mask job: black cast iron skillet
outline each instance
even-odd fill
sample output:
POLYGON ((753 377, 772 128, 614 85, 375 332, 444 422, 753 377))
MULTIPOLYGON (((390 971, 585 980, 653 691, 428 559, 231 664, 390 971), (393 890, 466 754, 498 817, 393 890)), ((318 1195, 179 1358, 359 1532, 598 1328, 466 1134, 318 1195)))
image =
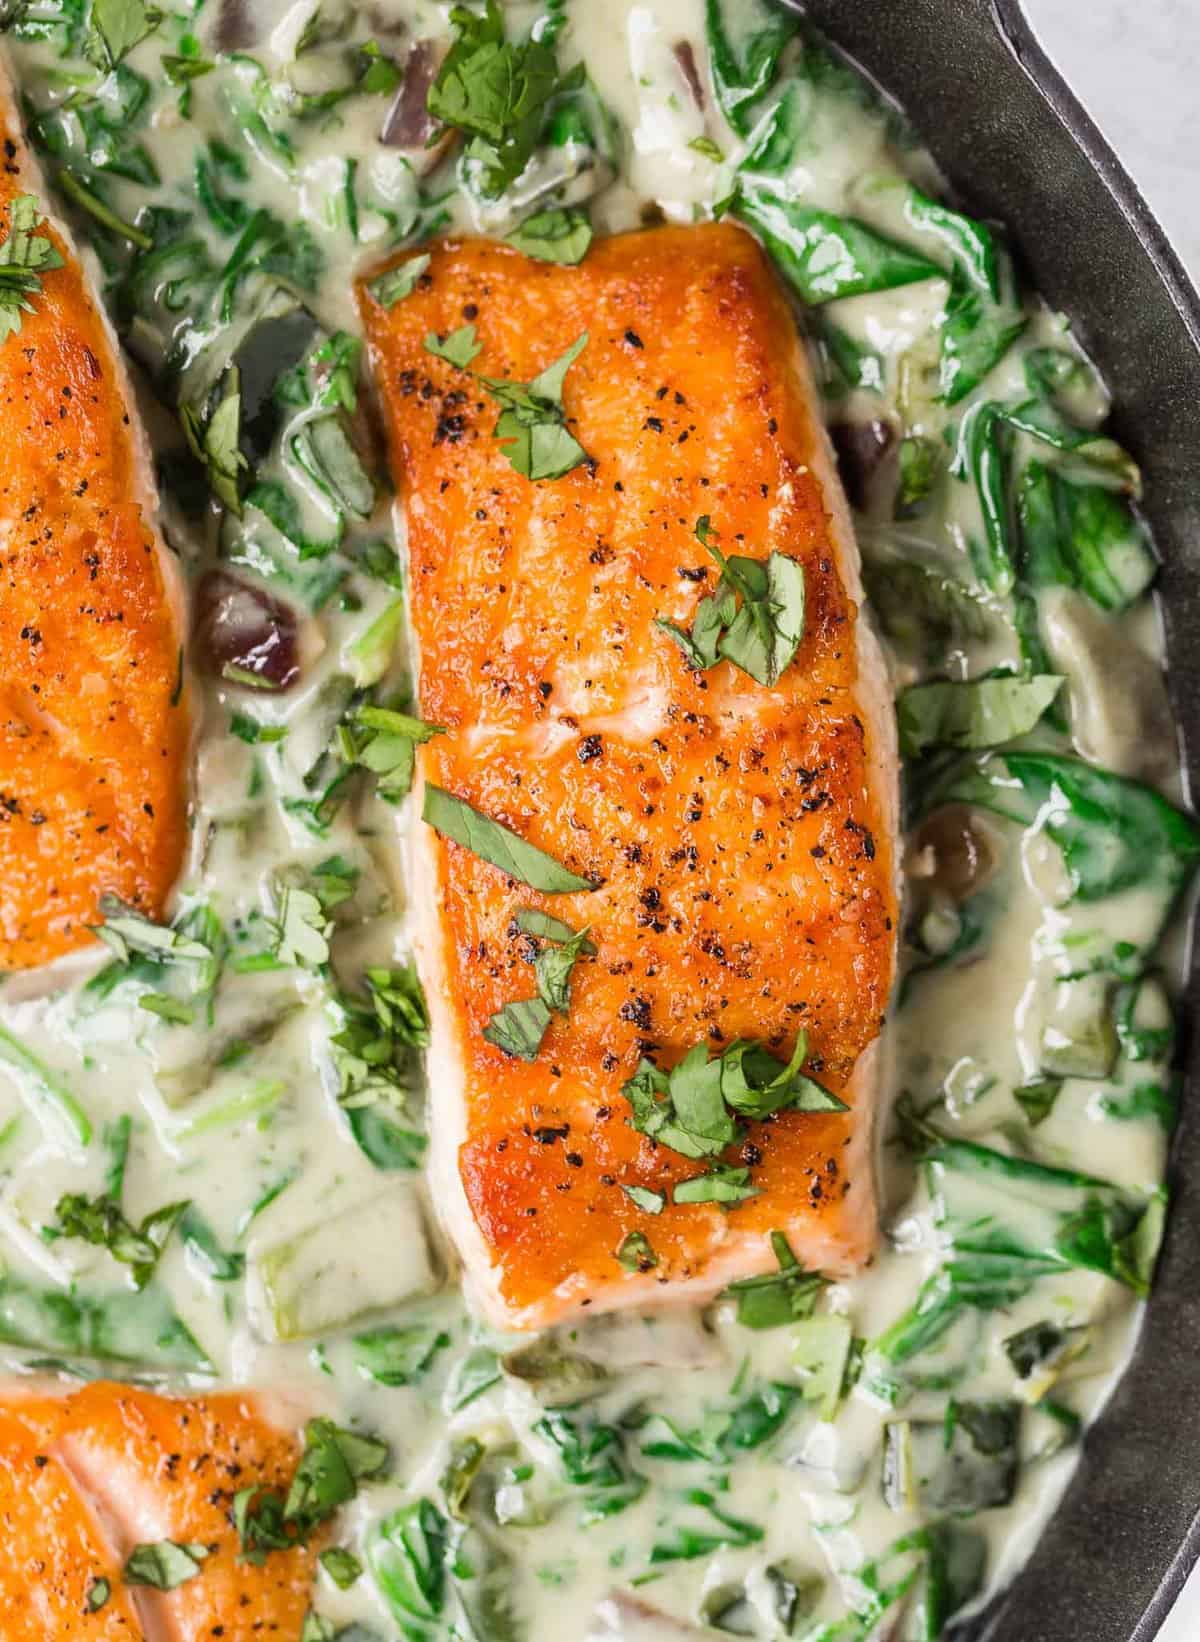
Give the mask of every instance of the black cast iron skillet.
MULTIPOLYGON (((800 9, 902 106, 970 210, 1003 223, 1034 286, 1065 313, 1114 392, 1113 431, 1145 470, 1145 510, 1163 561, 1159 584, 1166 630, 1171 692, 1183 739, 1185 768, 1193 795, 1200 772, 1200 301, 1137 189, 1038 46, 1015 0, 808 0, 800 9)), ((1022 1576, 979 1617, 956 1631, 956 1642, 1151 1642, 1200 1553, 1200 1033, 1191 1031, 1185 1059, 1186 1092, 1171 1161, 1172 1212, 1163 1256, 1135 1359, 1088 1438, 1073 1482, 1022 1576)), ((1189 961, 1188 1013, 1200 1002, 1197 953, 1189 961)), ((1077 0, 1080 26, 1087 27, 1088 0, 1077 0)))

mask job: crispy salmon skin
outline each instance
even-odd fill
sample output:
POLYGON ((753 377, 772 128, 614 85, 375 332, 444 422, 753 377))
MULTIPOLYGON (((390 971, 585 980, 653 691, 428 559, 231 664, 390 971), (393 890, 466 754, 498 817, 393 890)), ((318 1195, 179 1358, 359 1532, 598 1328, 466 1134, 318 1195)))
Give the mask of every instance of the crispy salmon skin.
POLYGON ((417 828, 418 955, 432 1010, 435 1190, 479 1299, 498 1323, 539 1327, 580 1311, 704 1292, 773 1264, 766 1232, 782 1227, 806 1265, 847 1272, 869 1257, 876 1231, 871 1162, 872 1053, 893 978, 896 753, 879 655, 860 618, 857 556, 793 318, 758 245, 737 227, 722 226, 658 229, 599 242, 577 268, 537 262, 495 242, 441 242, 409 295, 387 307, 369 281, 359 293, 407 526, 422 713, 448 730, 422 750, 422 774, 602 887, 589 892, 542 896, 427 826, 417 828), (747 1127, 724 1161, 749 1170, 758 1195, 733 1207, 671 1201, 673 1186, 704 1168, 634 1129, 624 1087, 645 1055, 667 1069, 695 1047, 757 1038, 785 1060, 804 1029, 810 1072, 849 1103, 848 1113, 785 1112, 747 1127), (696 672, 656 619, 688 625, 716 575, 699 536, 756 559, 778 550, 803 564, 808 611, 796 657, 771 689, 726 661, 696 672), (536 483, 517 472, 494 433, 497 409, 474 376, 431 354, 424 340, 473 323, 481 349, 471 372, 526 383, 587 332, 563 390, 568 427, 590 458, 561 478, 536 483), (532 905, 589 932, 597 953, 576 963, 567 1015, 556 1014, 533 1061, 512 1058, 483 1037, 492 1014, 532 993, 533 943, 515 920, 532 905), (661 1213, 646 1213, 625 1187, 664 1194, 661 1213))
POLYGON ((304 1547, 274 1552, 260 1564, 242 1559, 230 1514, 235 1493, 249 1486, 285 1489, 299 1457, 298 1444, 252 1397, 235 1394, 175 1397, 98 1381, 69 1396, 57 1396, 8 1385, 0 1402, 0 1632, 10 1642, 252 1642, 297 1642, 310 1601, 315 1552, 304 1547), (163 1543, 204 1548, 196 1574, 164 1592, 127 1579, 124 1566, 135 1546, 163 1543))
MULTIPOLYGON (((0 970, 36 966, 90 941, 100 898, 107 891, 157 917, 178 873, 185 841, 185 770, 189 725, 180 687, 181 626, 166 554, 152 527, 148 455, 142 450, 117 349, 77 254, 60 226, 40 223, 36 233, 53 245, 64 265, 47 269, 16 331, 0 340, 0 403, 4 408, 4 436, 0 443, 0 884, 0 970)), ((32 194, 44 210, 45 191, 22 138, 12 88, 0 76, 0 115, 7 157, 0 171, 0 235, 10 233, 14 200, 32 194)))

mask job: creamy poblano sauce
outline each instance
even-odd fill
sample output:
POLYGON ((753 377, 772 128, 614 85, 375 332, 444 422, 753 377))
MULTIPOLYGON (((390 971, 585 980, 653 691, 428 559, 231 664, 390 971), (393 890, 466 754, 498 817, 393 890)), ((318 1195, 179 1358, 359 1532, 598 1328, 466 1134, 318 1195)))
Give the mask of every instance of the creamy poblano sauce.
POLYGON ((305 1640, 468 1636, 491 1642, 680 1637, 929 1638, 1020 1566, 1128 1349, 1154 1258, 1173 1101, 1168 926, 1199 846, 1178 800, 1176 741, 1164 693, 1136 469, 1100 432, 1107 396, 1060 318, 1017 290, 1001 234, 941 206, 938 175, 895 111, 766 0, 565 0, 505 6, 495 32, 551 68, 513 177, 495 189, 485 137, 426 136, 423 95, 451 40, 474 29, 429 0, 182 0, 154 26, 137 0, 88 9, 83 0, 32 0, 8 37, 51 196, 88 247, 144 397, 169 542, 194 590, 197 735, 192 846, 170 931, 113 908, 95 959, 7 981, 0 999, 0 1354, 8 1371, 259 1386, 390 1444, 390 1467, 336 1518, 336 1557, 318 1575, 305 1640), (415 672, 404 629, 404 529, 368 428, 352 278, 391 251, 447 229, 502 235, 554 208, 556 232, 737 217, 767 242, 802 314, 857 519, 875 621, 885 641, 907 752, 904 971, 890 1016, 881 1251, 861 1278, 820 1287, 783 1276, 765 1291, 523 1339, 498 1337, 470 1316, 423 1184, 422 1008, 406 945, 409 745, 371 743, 356 709, 411 702, 415 672), (188 1207, 143 1229, 163 1250, 143 1288, 87 1215, 106 1196, 132 1227, 172 1203, 188 1207))

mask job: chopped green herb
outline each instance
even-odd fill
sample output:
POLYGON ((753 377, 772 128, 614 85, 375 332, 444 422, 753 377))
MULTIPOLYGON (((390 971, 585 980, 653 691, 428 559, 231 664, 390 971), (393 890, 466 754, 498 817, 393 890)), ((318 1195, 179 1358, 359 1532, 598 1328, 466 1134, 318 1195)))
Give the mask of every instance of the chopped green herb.
POLYGON ((576 265, 583 260, 592 242, 593 232, 586 212, 576 208, 554 207, 534 213, 507 235, 508 243, 528 255, 545 261, 567 265, 576 265))
POLYGON ((797 1260, 784 1232, 772 1231, 770 1241, 778 1267, 777 1271, 739 1280, 725 1289, 720 1298, 735 1301, 737 1322, 742 1326, 757 1330, 779 1327, 810 1316, 821 1291, 828 1285, 828 1280, 819 1274, 806 1271, 797 1260))
POLYGON ((99 1612, 107 1603, 111 1595, 111 1583, 106 1577, 93 1577, 90 1581, 85 1598, 86 1611, 90 1613, 99 1612))
POLYGON ((629 1198, 638 1208, 651 1215, 659 1215, 665 1206, 665 1193, 637 1185, 623 1185, 622 1189, 629 1198))
POLYGON ((735 1205, 759 1195, 760 1189, 752 1184, 749 1167, 730 1165, 715 1161, 705 1174, 677 1183, 673 1189, 672 1199, 675 1204, 716 1203, 722 1205, 735 1205))
POLYGON ((424 793, 423 820, 439 832, 515 879, 546 894, 562 894, 597 889, 600 883, 576 874, 502 824, 476 810, 464 800, 432 784, 427 784, 424 793))
MULTIPOLYGON (((204 466, 213 492, 226 508, 240 517, 242 510, 242 476, 250 466, 239 445, 241 416, 240 372, 235 365, 228 370, 222 384, 222 396, 210 414, 202 417, 195 407, 185 402, 180 405, 180 421, 192 453, 204 466)), ((264 681, 256 675, 252 675, 253 684, 260 687, 264 681)))
POLYGON ((0 341, 21 330, 22 315, 34 312, 32 298, 42 291, 42 274, 63 267, 63 258, 48 238, 35 232, 41 218, 38 202, 33 195, 19 194, 9 202, 9 232, 0 247, 0 341))
POLYGON ((202 1564, 211 1552, 208 1546, 193 1543, 179 1544, 169 1540, 140 1544, 134 1547, 124 1564, 123 1579, 127 1585, 146 1586, 162 1591, 170 1591, 198 1575, 202 1570, 202 1564))
POLYGON ((460 369, 468 369, 482 350, 482 345, 478 342, 474 324, 466 324, 443 338, 432 332, 427 334, 423 344, 426 351, 460 369))
POLYGON ((389 309, 411 294, 432 260, 430 253, 423 253, 409 258, 375 278, 368 287, 371 293, 382 306, 389 309))
POLYGON ((805 574, 801 562, 774 551, 765 562, 738 555, 727 558, 713 544, 715 534, 706 515, 697 522, 696 535, 722 568, 716 591, 699 601, 690 630, 661 617, 655 623, 673 639, 694 671, 706 670, 725 658, 764 686, 773 687, 795 658, 805 627, 805 574))
POLYGON ((126 1218, 117 1201, 106 1194, 91 1198, 83 1194, 63 1194, 55 1207, 56 1224, 50 1229, 55 1236, 75 1238, 104 1249, 117 1261, 130 1267, 135 1289, 144 1289, 153 1276, 170 1235, 188 1205, 187 1200, 172 1203, 147 1215, 137 1228, 126 1218))
POLYGON ((483 1038, 511 1057, 531 1062, 536 1060, 543 1039, 552 1017, 551 1011, 539 997, 507 1003, 490 1017, 482 1032, 483 1038))
POLYGON ((646 1272, 655 1268, 658 1264, 658 1258, 645 1234, 636 1230, 628 1233, 623 1239, 616 1252, 617 1261, 628 1271, 646 1272))
POLYGON ((520 175, 533 154, 540 135, 547 105, 555 93, 572 89, 583 81, 582 66, 565 77, 559 74, 552 39, 530 37, 519 44, 506 41, 503 15, 495 0, 487 0, 483 15, 456 5, 450 17, 459 32, 428 93, 427 106, 433 117, 468 134, 467 162, 470 171, 478 176, 480 191, 489 199, 497 196, 520 175))
POLYGON ((333 931, 333 925, 318 894, 286 882, 280 888, 276 912, 274 953, 281 963, 291 966, 317 969, 328 963, 330 955, 329 939, 333 931))
POLYGON ((357 1582, 362 1572, 362 1564, 354 1554, 344 1547, 331 1547, 320 1553, 318 1560, 322 1568, 336 1587, 341 1590, 348 1590, 357 1582))
MULTIPOLYGON (((534 481, 559 479, 590 458, 568 429, 562 395, 566 373, 588 344, 588 334, 585 330, 567 350, 528 383, 488 377, 476 372, 471 373, 502 409, 493 431, 515 470, 534 481)), ((468 369, 480 351, 473 325, 467 325, 442 339, 431 333, 425 337, 425 349, 461 369, 468 369)))
MULTIPOLYGON (((787 1109, 813 1112, 846 1110, 845 1103, 800 1071, 807 1052, 807 1039, 801 1033, 790 1063, 784 1067, 762 1044, 738 1039, 711 1060, 705 1043, 696 1044, 668 1075, 646 1059, 622 1090, 631 1105, 633 1126, 683 1156, 695 1158, 715 1157, 738 1137, 734 1114, 758 1120, 787 1109)), ((705 1199, 684 1197, 682 1201, 705 1199)))

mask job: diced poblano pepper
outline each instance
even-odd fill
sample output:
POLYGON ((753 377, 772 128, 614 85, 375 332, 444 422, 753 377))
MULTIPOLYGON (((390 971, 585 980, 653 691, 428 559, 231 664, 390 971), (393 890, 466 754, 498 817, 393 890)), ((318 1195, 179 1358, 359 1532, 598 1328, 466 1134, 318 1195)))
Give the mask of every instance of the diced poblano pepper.
POLYGON ((411 1185, 396 1186, 333 1217, 322 1220, 286 1240, 250 1253, 247 1268, 249 1306, 253 1325, 262 1338, 281 1340, 306 1338, 339 1328, 362 1316, 434 1290, 438 1282, 419 1205, 411 1185))

